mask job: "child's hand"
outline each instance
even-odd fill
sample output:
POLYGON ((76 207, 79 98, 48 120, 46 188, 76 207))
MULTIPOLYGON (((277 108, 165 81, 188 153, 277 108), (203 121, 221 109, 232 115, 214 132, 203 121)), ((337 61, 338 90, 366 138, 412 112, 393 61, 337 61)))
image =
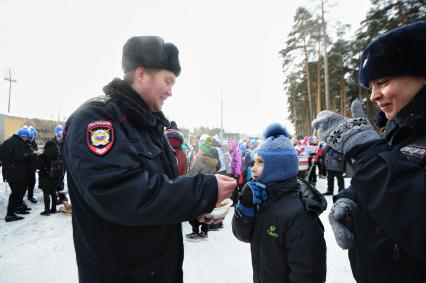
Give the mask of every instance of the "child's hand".
POLYGON ((265 185, 259 182, 254 181, 250 181, 245 184, 243 188, 240 196, 236 208, 240 215, 248 217, 255 217, 256 211, 256 207, 263 205, 267 201, 268 197, 268 192, 265 185))

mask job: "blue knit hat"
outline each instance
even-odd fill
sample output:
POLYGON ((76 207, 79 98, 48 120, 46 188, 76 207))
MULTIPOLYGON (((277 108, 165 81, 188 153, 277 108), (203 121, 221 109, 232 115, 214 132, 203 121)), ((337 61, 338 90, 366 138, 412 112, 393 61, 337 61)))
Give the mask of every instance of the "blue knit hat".
POLYGON ((257 154, 263 159, 264 167, 261 175, 258 179, 259 182, 266 184, 268 183, 282 181, 290 179, 294 177, 298 174, 298 157, 295 149, 290 139, 289 140, 290 135, 284 127, 277 123, 273 123, 267 127, 264 133, 264 137, 265 141, 258 147, 257 154))
POLYGON ((413 76, 426 77, 426 20, 400 27, 390 31, 378 37, 370 43, 364 51, 361 58, 361 64, 359 74, 359 83, 368 89, 370 81, 383 77, 394 76, 413 76))

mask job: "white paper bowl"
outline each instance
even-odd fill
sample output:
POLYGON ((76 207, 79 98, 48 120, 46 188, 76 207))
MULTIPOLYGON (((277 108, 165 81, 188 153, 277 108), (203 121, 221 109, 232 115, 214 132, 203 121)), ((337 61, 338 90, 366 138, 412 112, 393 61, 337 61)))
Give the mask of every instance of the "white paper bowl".
POLYGON ((214 208, 212 212, 206 215, 207 218, 211 218, 215 219, 224 218, 228 212, 229 210, 229 209, 233 203, 233 202, 231 199, 227 198, 220 203, 225 205, 220 207, 214 208))

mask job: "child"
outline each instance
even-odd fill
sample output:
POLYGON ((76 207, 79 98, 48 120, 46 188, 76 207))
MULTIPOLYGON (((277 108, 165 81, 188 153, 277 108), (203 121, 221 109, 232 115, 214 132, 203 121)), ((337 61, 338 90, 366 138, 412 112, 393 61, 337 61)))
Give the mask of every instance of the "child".
POLYGON ((39 188, 43 190, 45 210, 40 214, 44 216, 48 216, 53 213, 57 213, 56 204, 57 206, 57 188, 60 183, 63 176, 64 167, 61 159, 60 158, 60 151, 58 145, 53 140, 49 140, 45 143, 43 154, 40 155, 41 166, 39 172, 39 188))
POLYGON ((310 185, 297 179, 298 169, 298 157, 295 149, 289 138, 287 130, 278 124, 271 124, 266 130, 264 135, 265 141, 257 149, 252 170, 254 181, 250 181, 244 186, 237 204, 232 222, 233 232, 237 239, 251 244, 251 249, 253 272, 253 282, 299 282, 310 283, 325 282, 326 274, 326 244, 324 238, 324 228, 318 216, 326 207, 326 202, 323 196, 310 185))

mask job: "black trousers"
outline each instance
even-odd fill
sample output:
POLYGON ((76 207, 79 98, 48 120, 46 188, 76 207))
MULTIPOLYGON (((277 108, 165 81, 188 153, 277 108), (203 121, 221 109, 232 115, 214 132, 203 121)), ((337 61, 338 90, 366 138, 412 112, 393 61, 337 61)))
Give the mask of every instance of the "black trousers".
POLYGON ((57 185, 55 184, 50 184, 44 187, 43 188, 43 196, 44 200, 45 210, 51 210, 49 209, 56 210, 57 194, 57 185), (51 202, 50 200, 51 198, 51 202))
POLYGON ((201 231, 206 233, 207 235, 208 231, 208 224, 201 222, 196 219, 193 219, 189 221, 189 222, 192 227, 192 231, 195 233, 200 233, 199 228, 201 224, 201 231))
POLYGON ((7 212, 9 214, 14 213, 16 212, 18 207, 22 204, 23 197, 26 191, 26 187, 27 183, 26 181, 20 181, 16 182, 9 182, 9 185, 11 189, 11 194, 10 194, 8 203, 7 212))
POLYGON ((326 168, 324 162, 324 158, 322 156, 318 156, 317 167, 318 165, 319 175, 322 176, 326 176, 326 168))
POLYGON ((328 168, 327 173, 327 192, 328 192, 334 193, 334 177, 338 178, 337 179, 338 185, 338 192, 339 192, 344 189, 345 185, 344 184, 343 172, 334 170, 329 170, 328 168))
POLYGON ((29 199, 33 197, 34 195, 34 189, 36 181, 36 172, 35 170, 31 170, 28 173, 27 182, 27 186, 26 190, 27 192, 27 198, 29 199))
MULTIPOLYGON (((316 165, 315 164, 311 164, 312 168, 310 172, 310 175, 308 177, 308 181, 311 183, 316 183, 317 181, 316 169, 316 165)), ((308 170, 309 172, 309 169, 308 170)))
POLYGON ((60 192, 64 190, 64 176, 62 176, 59 181, 59 182, 57 186, 57 196, 59 199, 60 200, 68 200, 66 196, 66 194, 60 192))

